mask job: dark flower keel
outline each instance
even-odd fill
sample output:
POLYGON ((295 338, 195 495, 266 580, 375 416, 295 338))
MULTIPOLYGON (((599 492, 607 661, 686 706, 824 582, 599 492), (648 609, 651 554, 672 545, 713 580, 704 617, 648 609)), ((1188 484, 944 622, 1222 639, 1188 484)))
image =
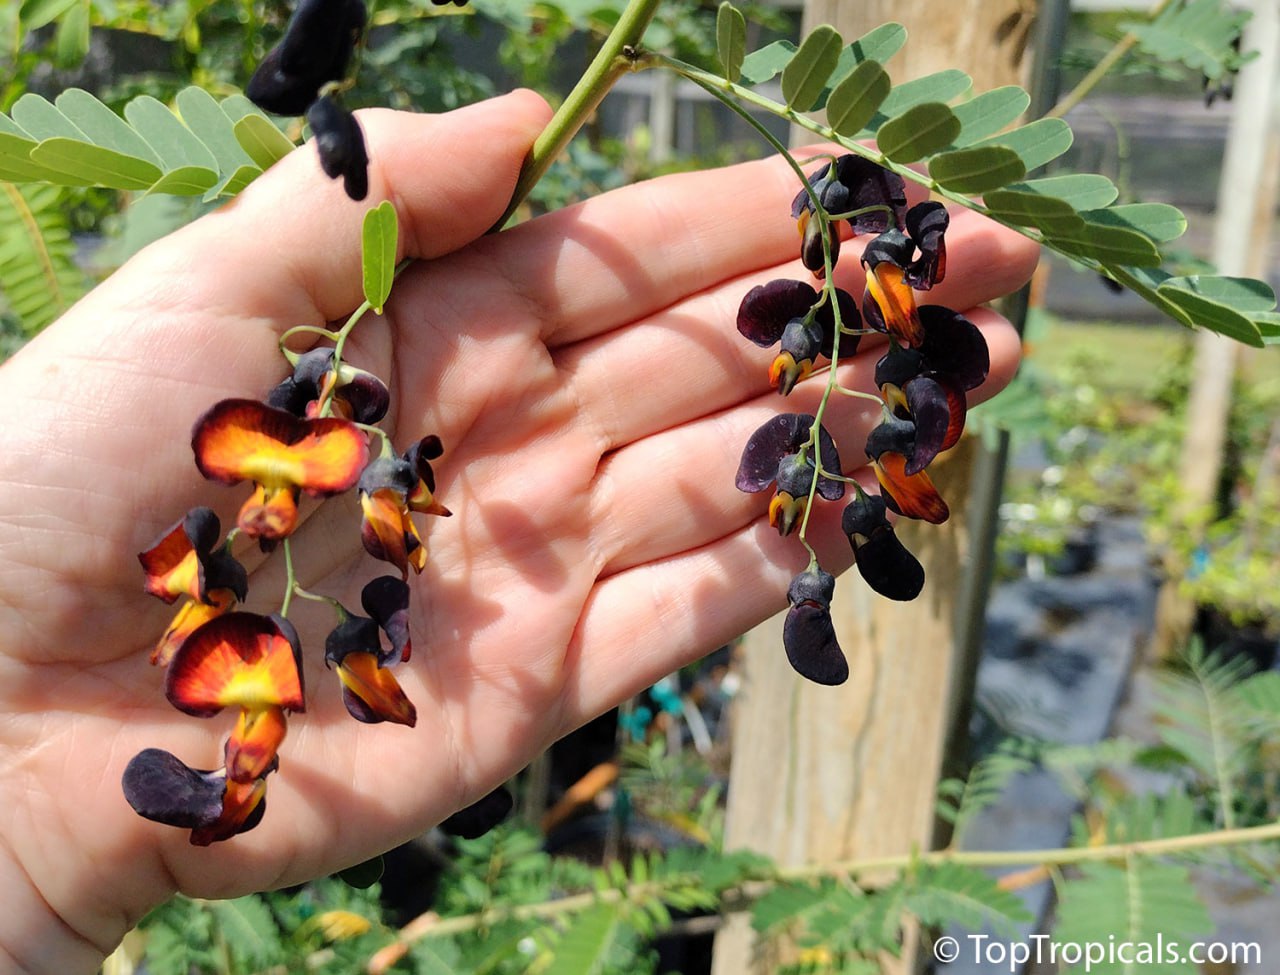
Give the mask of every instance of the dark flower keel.
POLYGON ((830 613, 830 603, 834 592, 835 578, 820 568, 812 567, 794 577, 787 592, 791 607, 784 622, 783 639, 785 651, 792 666, 800 675, 816 683, 829 686, 842 684, 848 679, 849 671, 847 661, 838 643, 830 613))

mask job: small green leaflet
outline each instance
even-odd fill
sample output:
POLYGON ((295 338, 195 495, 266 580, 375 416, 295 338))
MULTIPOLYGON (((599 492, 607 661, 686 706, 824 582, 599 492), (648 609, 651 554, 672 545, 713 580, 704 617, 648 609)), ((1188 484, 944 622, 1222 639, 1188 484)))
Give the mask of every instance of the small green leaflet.
POLYGON ((1276 307, 1277 299, 1273 290, 1264 282, 1254 279, 1216 275, 1192 275, 1179 277, 1168 277, 1158 283, 1157 287, 1173 287, 1192 292, 1211 300, 1229 303, 1235 308, 1245 313, 1268 312, 1276 307))
POLYGON ((858 63, 865 61, 874 60, 883 64, 895 55, 903 46, 907 39, 907 31, 900 23, 888 22, 875 28, 851 44, 850 48, 858 63))
POLYGON ((739 82, 743 85, 749 87, 771 80, 785 67, 797 51, 796 44, 786 40, 779 40, 755 51, 745 57, 742 63, 739 82))
POLYGON ((1258 327, 1249 318, 1237 311, 1189 288, 1169 283, 1178 279, 1170 279, 1157 287, 1157 294, 1183 311, 1196 324, 1251 346, 1262 348, 1265 344, 1258 327))
POLYGON ((1118 190, 1110 180, 1104 176, 1093 174, 1074 174, 1034 179, 1009 187, 1009 189, 1057 198, 1066 202, 1073 208, 1081 210, 1090 210, 1108 206, 1118 197, 1118 190))
POLYGON ((725 0, 718 9, 716 26, 718 55, 726 78, 730 83, 736 83, 739 79, 745 55, 746 31, 746 22, 743 14, 729 2, 725 0))
POLYGON ((19 21, 24 32, 35 30, 50 23, 81 0, 24 0, 19 11, 19 21))
POLYGON ((1169 6, 1150 23, 1126 22, 1119 25, 1120 30, 1130 32, 1138 39, 1139 48, 1146 53, 1163 61, 1178 61, 1214 80, 1235 69, 1251 58, 1233 49, 1232 43, 1251 14, 1231 11, 1219 0, 1193 0, 1189 3, 1169 6))
POLYGON ((967 194, 985 193, 997 189, 1025 176, 1025 166, 1016 152, 1009 148, 988 146, 955 150, 935 156, 929 161, 928 170, 931 177, 941 185, 952 191, 967 194))
POLYGON ((90 17, 91 13, 89 0, 79 0, 76 4, 69 9, 59 24, 55 39, 55 65, 61 68, 66 69, 77 67, 88 53, 90 41, 90 17))
POLYGON ((828 123, 832 129, 840 135, 853 136, 866 126, 876 112, 891 89, 891 82, 889 76, 877 60, 865 60, 832 89, 826 105, 828 123))
POLYGON ((554 946, 555 958, 551 971, 558 975, 598 975, 603 970, 605 961, 619 934, 621 920, 619 907, 615 904, 597 903, 577 914, 569 923, 569 927, 554 946))
POLYGON ((295 146, 271 121, 262 115, 247 114, 233 124, 233 132, 237 141, 257 166, 265 170, 294 150, 295 146))
POLYGON ((1177 238, 1185 232, 1187 225, 1186 217, 1176 208, 1166 204, 1152 203, 1136 203, 1086 211, 1081 214, 1087 223, 1132 229, 1144 234, 1159 242, 1166 242, 1177 238))
POLYGON ((1154 268, 1161 264, 1161 256, 1154 242, 1143 234, 1123 228, 1082 222, 1080 228, 1065 232, 1057 230, 1046 235, 1053 246, 1070 255, 1092 259, 1102 263, 1154 268))
POLYGON ((954 146, 961 148, 998 133, 1021 117, 1030 104, 1030 95, 1020 87, 1010 85, 985 92, 953 107, 953 111, 962 122, 962 132, 954 146))
POLYGON ((811 110, 838 63, 843 42, 840 35, 834 28, 824 24, 816 27, 804 40, 794 56, 782 71, 781 85, 784 99, 789 108, 801 112, 811 110))
POLYGON ((390 201, 384 201, 366 212, 362 227, 362 258, 363 288, 366 299, 376 313, 380 314, 391 290, 395 274, 398 230, 397 214, 390 201))
POLYGON ((1062 119, 1044 118, 1008 132, 980 142, 976 145, 1005 145, 1015 150, 1022 159, 1028 172, 1032 171, 1060 156, 1070 148, 1073 138, 1072 130, 1062 119))
POLYGON ((905 82, 894 87, 882 106, 883 113, 889 117, 896 116, 917 105, 929 102, 948 102, 966 92, 972 87, 972 80, 965 72, 955 69, 947 69, 911 81, 905 82))
POLYGON ((1072 235, 1083 231, 1083 220, 1071 204, 1064 200, 1018 188, 1027 184, 1015 184, 1004 189, 990 192, 984 197, 985 204, 994 216, 1018 226, 1035 226, 1047 234, 1054 233, 1072 235))
POLYGON ((877 141, 880 151, 888 158, 898 163, 907 163, 917 161, 950 145, 960 130, 960 122, 946 105, 939 102, 925 102, 884 123, 878 130, 877 141))

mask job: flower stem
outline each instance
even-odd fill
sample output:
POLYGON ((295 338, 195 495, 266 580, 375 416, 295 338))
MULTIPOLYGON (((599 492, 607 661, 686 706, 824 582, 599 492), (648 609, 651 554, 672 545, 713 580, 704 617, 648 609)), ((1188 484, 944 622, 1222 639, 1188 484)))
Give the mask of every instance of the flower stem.
POLYGON ((623 75, 635 69, 634 51, 657 10, 660 0, 631 0, 589 66, 536 141, 522 168, 511 200, 492 230, 500 230, 591 115, 607 93, 623 75))

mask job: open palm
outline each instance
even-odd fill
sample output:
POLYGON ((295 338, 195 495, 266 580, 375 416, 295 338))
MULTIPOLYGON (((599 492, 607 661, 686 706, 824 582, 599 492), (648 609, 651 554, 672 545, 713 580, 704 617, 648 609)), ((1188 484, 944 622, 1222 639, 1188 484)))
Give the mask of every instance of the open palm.
MULTIPOLYGON (((322 176, 312 152, 293 153, 225 208, 147 249, 0 370, 10 415, 0 441, 0 801, 0 890, 16 893, 0 920, 0 947, 22 971, 88 972, 139 915, 174 890, 216 897, 295 882, 355 863, 410 837, 496 786, 558 736, 782 607, 788 578, 804 563, 798 544, 776 537, 763 519, 766 497, 735 492, 732 476, 745 438, 771 414, 816 406, 819 382, 802 384, 785 404, 767 387, 768 354, 741 340, 732 325, 739 300, 751 286, 781 275, 801 276, 788 208, 796 176, 778 160, 659 180, 622 190, 492 237, 481 236, 507 203, 520 163, 548 114, 536 95, 523 92, 441 117, 366 113, 373 192, 398 206, 405 254, 425 258, 399 279, 385 315, 360 324, 345 357, 387 380, 394 402, 385 425, 399 448, 432 432, 444 440, 436 493, 455 515, 426 525, 430 562, 412 583, 414 656, 397 674, 418 711, 417 727, 359 725, 347 715, 321 649, 333 615, 322 605, 293 603, 306 659, 307 713, 293 718, 261 826, 207 850, 188 845, 186 833, 137 818, 121 796, 120 771, 141 748, 163 747, 197 768, 216 766, 231 718, 189 719, 168 705, 147 656, 173 611, 143 593, 136 555, 192 505, 210 504, 229 525, 247 490, 204 482, 191 463, 190 425, 216 399, 261 396, 286 372, 275 343, 287 327, 342 318, 359 302, 359 208, 322 176)), ((307 506, 293 545, 302 584, 356 607, 360 585, 387 569, 361 548, 358 505, 350 495, 307 506)), ((1033 246, 972 214, 958 213, 948 238, 952 267, 929 300, 965 309, 1009 291, 1030 275, 1033 246)), ((993 312, 972 311, 992 350, 992 375, 980 398, 1004 386, 1017 363, 1017 338, 993 312)), ((859 401, 839 401, 830 425, 850 467, 875 416, 859 401)), ((249 610, 276 611, 285 579, 279 558, 250 558, 249 610)), ((833 511, 817 511, 812 536, 828 539, 823 564, 843 568, 851 559, 833 511)), ((869 385, 875 346, 848 364, 847 384, 869 385)), ((846 257, 838 276, 855 295, 863 288, 856 260, 846 257)))

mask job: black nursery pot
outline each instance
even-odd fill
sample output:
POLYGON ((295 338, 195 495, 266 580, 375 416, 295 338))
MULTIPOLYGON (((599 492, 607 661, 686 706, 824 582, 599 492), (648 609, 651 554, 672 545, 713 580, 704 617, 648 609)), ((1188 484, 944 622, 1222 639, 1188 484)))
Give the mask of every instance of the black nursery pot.
POLYGON ((1212 606, 1202 605, 1197 608, 1195 623, 1195 633, 1201 639, 1206 650, 1220 655, 1227 659, 1234 659, 1243 656, 1251 660, 1258 671, 1270 670, 1275 666, 1280 645, 1280 638, 1266 625, 1266 621, 1253 621, 1242 624, 1233 623, 1227 614, 1212 606))

